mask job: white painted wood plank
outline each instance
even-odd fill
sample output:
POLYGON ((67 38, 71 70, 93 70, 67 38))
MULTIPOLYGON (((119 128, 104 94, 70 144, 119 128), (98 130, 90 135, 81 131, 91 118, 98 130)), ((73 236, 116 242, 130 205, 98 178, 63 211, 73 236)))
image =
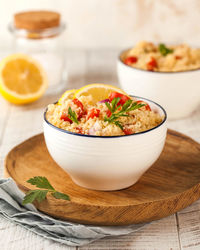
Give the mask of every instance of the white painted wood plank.
POLYGON ((3 139, 5 135, 5 131, 8 120, 10 113, 11 105, 9 105, 0 95, 0 108, 1 106, 0 115, 0 178, 3 177, 3 170, 2 172, 3 167, 3 163, 5 155, 2 153, 3 143, 3 139))
POLYGON ((5 124, 6 122, 9 114, 10 106, 0 95, 0 145, 2 140, 5 124))
MULTIPOLYGON (((5 157, 7 153, 12 147, 21 142, 29 137, 42 131, 42 121, 43 107, 38 107, 36 106, 40 103, 35 103, 37 104, 20 107, 16 106, 11 106, 10 110, 10 114, 8 118, 2 139, 2 144, 0 150, 0 154, 1 160, 5 157)), ((1 175, 2 177, 3 170, 3 166, 1 163, 0 170, 1 175)))
MULTIPOLYGON (((198 200, 198 201, 181 211, 177 213, 177 219, 179 235, 182 249, 195 250, 200 249, 200 200, 198 200)), ((199 142, 200 142, 200 105, 193 114, 189 117, 187 117, 183 119, 175 121, 169 121, 168 123, 170 128, 174 129, 186 134, 191 137, 195 140, 199 142)))
POLYGON ((180 239, 182 249, 184 249, 195 250, 200 249, 200 200, 197 201, 197 202, 177 213, 177 218, 178 228, 180 239))
POLYGON ((200 142, 200 104, 197 108, 190 116, 183 119, 177 120, 168 121, 168 127, 172 129, 176 130, 185 134, 189 136, 198 142, 200 142))
POLYGON ((170 250, 168 249, 178 250, 180 249, 179 245, 179 241, 177 236, 177 232, 175 219, 174 215, 167 218, 157 221, 145 226, 144 228, 137 232, 127 235, 118 237, 108 238, 103 239, 93 243, 87 246, 79 248, 81 250, 102 250, 106 249, 113 250, 119 250, 123 249, 130 250, 170 250))
POLYGON ((200 203, 199 201, 193 206, 192 206, 188 209, 186 209, 178 214, 178 218, 179 232, 182 249, 193 250, 199 250, 200 248, 200 203), (193 208, 195 209, 196 206, 199 209, 195 210, 193 210, 193 208))
POLYGON ((45 250, 74 250, 77 248, 73 247, 69 247, 63 244, 57 243, 50 240, 47 240, 23 228, 23 227, 10 222, 4 219, 0 218, 0 249, 3 250, 40 250, 38 249, 45 250))

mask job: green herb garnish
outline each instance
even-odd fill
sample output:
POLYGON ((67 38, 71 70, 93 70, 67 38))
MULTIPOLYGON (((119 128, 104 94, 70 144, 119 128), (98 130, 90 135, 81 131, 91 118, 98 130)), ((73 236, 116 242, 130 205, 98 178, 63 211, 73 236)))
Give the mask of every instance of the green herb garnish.
POLYGON ((69 107, 68 110, 68 115, 71 120, 76 123, 79 124, 77 117, 77 115, 75 111, 72 111, 71 107, 69 107))
POLYGON ((24 198, 22 203, 23 205, 34 202, 36 199, 38 202, 42 202, 46 197, 47 193, 51 193, 52 196, 57 199, 70 200, 70 197, 67 195, 63 193, 61 193, 55 190, 49 182, 47 178, 45 177, 39 176, 35 176, 37 177, 30 178, 27 182, 41 189, 29 190, 24 198))
POLYGON ((173 53, 173 49, 170 49, 165 46, 165 44, 159 44, 159 50, 162 55, 165 56, 170 53, 173 53))
POLYGON ((116 126, 120 127, 121 130, 123 130, 123 126, 122 125, 117 119, 120 117, 125 117, 129 116, 127 113, 127 112, 138 109, 144 106, 146 106, 146 104, 137 103, 130 99, 125 102, 122 106, 118 104, 121 99, 121 98, 117 97, 119 98, 114 98, 111 103, 105 102, 105 104, 110 111, 111 112, 111 116, 110 117, 106 116, 104 117, 104 121, 115 124, 116 126), (120 110, 120 111, 117 110, 121 109, 120 110))

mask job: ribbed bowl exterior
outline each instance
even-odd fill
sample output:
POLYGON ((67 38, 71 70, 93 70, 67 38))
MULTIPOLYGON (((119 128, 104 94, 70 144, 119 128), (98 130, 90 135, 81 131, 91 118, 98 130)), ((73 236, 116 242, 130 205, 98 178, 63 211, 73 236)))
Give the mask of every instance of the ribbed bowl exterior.
POLYGON ((119 57, 117 64, 117 68, 118 78, 122 89, 129 93, 133 95, 144 96, 149 99, 152 99, 160 104, 166 109, 169 119, 177 119, 181 118, 186 117, 191 114, 200 103, 200 69, 191 71, 166 73, 160 72, 152 72, 133 68, 124 64, 119 57))
POLYGON ((166 120, 159 126, 144 133, 125 136, 113 137, 96 137, 84 136, 76 134, 70 134, 53 126, 44 119, 44 133, 46 144, 50 154, 57 164, 63 168, 71 177, 76 184, 89 189, 100 190, 117 190, 125 188, 135 183, 141 176, 158 158, 164 146, 166 135, 166 120))

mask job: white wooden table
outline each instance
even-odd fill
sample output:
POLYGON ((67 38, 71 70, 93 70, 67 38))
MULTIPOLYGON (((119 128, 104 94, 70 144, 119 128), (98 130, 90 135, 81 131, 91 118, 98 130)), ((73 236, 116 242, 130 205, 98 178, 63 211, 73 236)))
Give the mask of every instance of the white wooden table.
MULTIPOLYGON (((78 249, 116 249, 154 250, 185 249, 191 250, 200 249, 200 200, 189 207, 173 215, 145 226, 142 230, 129 235, 120 237, 102 239, 87 246, 78 249)), ((9 104, 0 97, 0 177, 3 177, 3 161, 8 151, 14 146, 24 140, 42 131, 42 117, 45 106, 50 103, 56 100, 58 96, 44 96, 41 100, 29 105, 20 107, 9 104)), ((77 88, 83 85, 96 82, 108 83, 109 84, 118 85, 116 73, 116 63, 117 51, 104 50, 102 51, 69 51, 67 55, 68 61, 68 66, 69 78, 67 88, 77 88)), ((23 228, 0 217, 0 249, 3 250, 40 250, 77 249, 79 248, 72 248, 47 240, 28 231, 23 228)), ((200 143, 200 106, 191 116, 186 119, 168 122, 169 128, 177 130, 190 136, 200 143)))

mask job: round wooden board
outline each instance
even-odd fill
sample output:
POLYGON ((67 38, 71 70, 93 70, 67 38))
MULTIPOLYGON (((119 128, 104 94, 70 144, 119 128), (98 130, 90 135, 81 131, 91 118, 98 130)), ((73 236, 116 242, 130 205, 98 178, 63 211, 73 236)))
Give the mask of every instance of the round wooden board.
POLYGON ((5 173, 14 179, 22 191, 26 191, 34 187, 26 182, 30 177, 39 176, 46 176, 56 189, 69 195, 72 201, 58 200, 49 195, 46 200, 41 203, 35 203, 36 207, 41 211, 54 217, 85 224, 104 225, 125 225, 150 221, 162 218, 172 214, 182 209, 197 200, 200 196, 200 145, 188 137, 172 130, 168 130, 167 138, 165 147, 159 159, 143 176, 136 184, 124 190, 107 192, 101 191, 93 191, 82 188, 73 183, 68 174, 55 163, 50 156, 45 145, 43 134, 37 135, 29 139, 12 149, 7 156, 5 162, 5 173))

